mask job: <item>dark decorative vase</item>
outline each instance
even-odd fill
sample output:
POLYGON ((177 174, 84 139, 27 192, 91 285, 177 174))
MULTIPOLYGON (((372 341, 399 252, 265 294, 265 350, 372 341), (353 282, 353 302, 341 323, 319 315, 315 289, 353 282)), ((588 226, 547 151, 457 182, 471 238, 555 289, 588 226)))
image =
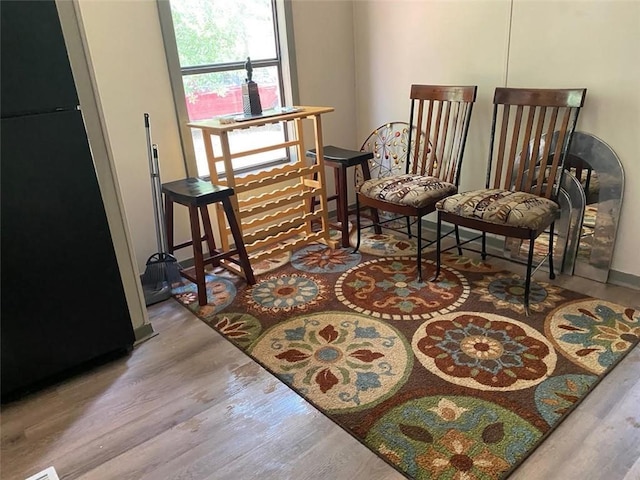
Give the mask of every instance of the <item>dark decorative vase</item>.
POLYGON ((242 86, 243 112, 245 116, 256 116, 262 114, 262 109, 259 94, 258 86, 256 82, 252 81, 252 75, 253 69, 250 57, 247 57, 247 61, 245 63, 247 74, 246 82, 242 86))
POLYGON ((259 95, 258 86, 254 81, 248 81, 242 85, 243 113, 247 116, 254 116, 262 114, 262 110, 261 103, 259 95))

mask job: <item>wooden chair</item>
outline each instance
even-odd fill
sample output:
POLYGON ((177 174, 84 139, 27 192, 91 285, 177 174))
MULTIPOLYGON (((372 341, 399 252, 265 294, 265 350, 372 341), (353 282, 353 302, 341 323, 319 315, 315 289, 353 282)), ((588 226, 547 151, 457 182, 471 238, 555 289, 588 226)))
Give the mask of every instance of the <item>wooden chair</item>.
POLYGON ((553 246, 554 224, 560 210, 556 201, 567 152, 586 93, 586 89, 548 89, 496 88, 495 92, 488 165, 485 189, 456 194, 437 203, 437 265, 434 280, 438 277, 441 263, 440 255, 441 251, 439 236, 442 221, 481 231, 481 235, 464 243, 482 238, 482 259, 486 258, 486 232, 529 240, 529 247, 524 295, 524 306, 527 316, 529 311, 529 296, 535 239, 549 228, 549 252, 540 263, 549 258, 549 275, 552 280, 555 276, 553 266, 553 246), (554 132, 558 135, 556 145, 551 149, 552 142, 544 141, 553 137, 554 132))
MULTIPOLYGON (((422 282, 422 232, 421 223, 422 217, 434 211, 436 202, 448 196, 457 193, 459 176, 472 110, 476 98, 477 86, 466 86, 412 85, 410 94, 411 104, 409 133, 406 166, 404 174, 371 179, 362 183, 357 190, 357 227, 358 233, 355 251, 359 249, 361 233, 360 208, 366 206, 393 213, 408 218, 415 217, 417 225, 417 269, 418 281, 422 282)), ((407 234, 411 237, 410 223, 407 219, 407 234)), ((384 222, 372 224, 384 227, 384 222)))
POLYGON ((597 203, 598 198, 597 187, 596 189, 595 196, 591 189, 592 178, 596 175, 589 163, 585 161, 581 158, 568 152, 565 161, 565 170, 572 173, 581 184, 585 193, 586 200, 586 204, 597 203))
MULTIPOLYGON (((368 173, 358 165, 354 171, 354 179, 355 191, 359 190, 362 183, 371 178, 379 178, 402 175, 406 172, 407 156, 409 148, 409 123, 397 121, 385 123, 371 132, 360 148, 361 152, 370 152, 371 156, 368 162, 368 173)), ((382 233, 380 224, 384 224, 386 229, 402 233, 402 228, 407 228, 407 233, 411 238, 411 223, 409 217, 400 217, 396 214, 388 212, 378 212, 376 208, 371 208, 372 217, 361 211, 361 214, 375 223, 375 234, 382 233), (406 221, 406 227, 402 224, 406 221)))

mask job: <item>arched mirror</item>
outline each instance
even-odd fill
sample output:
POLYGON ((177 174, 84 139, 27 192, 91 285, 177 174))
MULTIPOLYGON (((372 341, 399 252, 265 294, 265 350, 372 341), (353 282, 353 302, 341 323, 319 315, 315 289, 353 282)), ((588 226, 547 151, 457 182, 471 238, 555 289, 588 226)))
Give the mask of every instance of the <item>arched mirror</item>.
MULTIPOLYGON (((562 265, 561 271, 566 274, 580 276, 602 282, 607 282, 613 254, 624 188, 624 174, 621 162, 611 147, 596 136, 583 132, 575 131, 565 163, 565 172, 558 197, 558 202, 561 208, 561 217, 556 223, 557 234, 554 247, 554 262, 558 265, 562 265)), ((510 256, 524 257, 526 250, 521 242, 509 238, 505 243, 505 250, 510 256)), ((546 236, 540 236, 540 250, 536 244, 536 248, 543 256, 546 251, 544 243, 546 236)), ((554 148, 555 136, 550 147, 554 148)))
POLYGON ((572 175, 581 185, 585 196, 585 209, 578 243, 573 258, 565 258, 564 272, 593 279, 602 282, 607 282, 613 253, 624 189, 624 174, 622 165, 618 157, 610 146, 596 136, 582 132, 575 132, 572 141, 566 164, 568 175, 572 175))

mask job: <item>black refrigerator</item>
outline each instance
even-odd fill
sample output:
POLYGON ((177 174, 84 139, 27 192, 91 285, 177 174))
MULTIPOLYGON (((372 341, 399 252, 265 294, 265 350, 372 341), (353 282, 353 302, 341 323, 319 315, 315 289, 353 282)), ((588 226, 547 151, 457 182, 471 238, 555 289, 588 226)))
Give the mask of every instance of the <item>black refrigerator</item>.
POLYGON ((108 224, 56 7, 54 1, 1 1, 0 5, 0 92, 1 114, 0 142, 1 248, 0 386, 3 401, 13 399, 132 349, 135 338, 108 224))

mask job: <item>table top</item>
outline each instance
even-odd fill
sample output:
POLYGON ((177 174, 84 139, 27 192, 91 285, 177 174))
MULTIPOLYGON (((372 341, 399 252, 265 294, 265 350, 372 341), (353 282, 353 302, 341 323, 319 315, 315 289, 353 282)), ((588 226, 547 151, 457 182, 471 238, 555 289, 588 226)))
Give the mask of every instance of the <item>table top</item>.
POLYGON ((311 116, 316 116, 334 111, 334 107, 304 106, 293 107, 298 111, 267 116, 249 120, 237 121, 233 120, 234 115, 196 121, 187 123, 188 126, 205 130, 215 133, 229 132, 235 130, 276 123, 284 121, 288 121, 311 116))

